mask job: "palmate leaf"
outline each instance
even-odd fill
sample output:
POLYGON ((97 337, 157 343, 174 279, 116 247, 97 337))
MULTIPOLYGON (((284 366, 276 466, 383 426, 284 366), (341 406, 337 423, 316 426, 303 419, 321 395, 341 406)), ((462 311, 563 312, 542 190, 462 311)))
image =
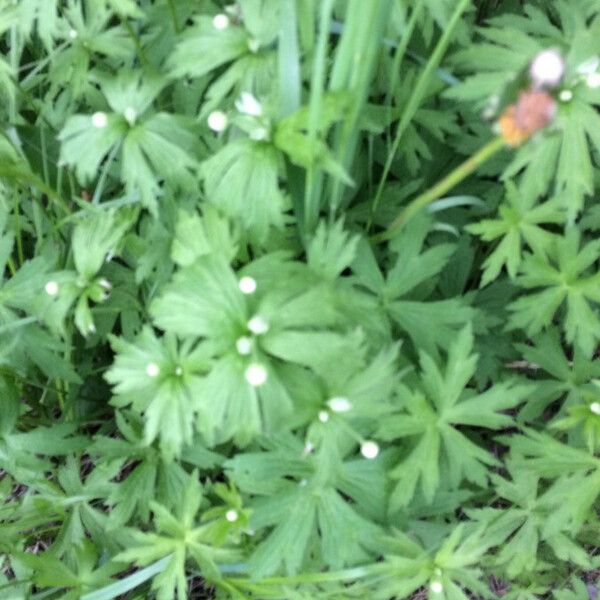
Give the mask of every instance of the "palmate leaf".
POLYGON ((518 285, 532 292, 520 297, 508 306, 512 314, 509 321, 509 327, 524 329, 528 335, 535 335, 551 325, 557 311, 566 303, 566 312, 562 326, 568 342, 579 345, 586 355, 590 357, 600 338, 600 320, 597 313, 596 305, 600 303, 600 277, 598 273, 588 275, 590 269, 600 256, 600 240, 593 241, 580 248, 580 232, 575 229, 570 229, 563 238, 556 238, 548 250, 548 256, 533 254, 528 255, 523 264, 522 271, 517 280, 518 285))
POLYGON ((134 410, 145 417, 144 439, 148 446, 155 438, 159 437, 161 448, 167 458, 180 454, 183 445, 191 443, 195 410, 194 397, 202 381, 199 375, 207 370, 210 353, 203 346, 193 348, 189 343, 179 346, 171 335, 159 340, 149 328, 145 328, 135 342, 131 343, 121 339, 113 338, 112 343, 117 354, 113 365, 105 374, 106 381, 114 385, 115 397, 112 404, 123 407, 131 404, 134 410))
POLYGON ((278 185, 278 178, 280 157, 276 148, 269 143, 247 139, 239 139, 229 143, 202 164, 201 173, 208 201, 214 203, 227 215, 244 226, 248 230, 260 241, 264 241, 271 227, 280 228, 284 225, 284 211, 286 207, 283 195, 278 185))
POLYGON ((195 77, 200 77, 225 64, 251 53, 248 44, 250 37, 242 27, 231 26, 221 30, 215 28, 210 17, 201 16, 196 18, 193 26, 187 28, 185 35, 181 38, 169 60, 169 71, 176 77, 187 75, 195 77))
POLYGON ((500 205, 498 219, 485 219, 466 227, 468 231, 479 236, 485 241, 492 241, 501 238, 499 243, 483 264, 484 270, 480 284, 484 286, 497 278, 504 266, 510 278, 515 278, 522 261, 522 248, 525 242, 535 253, 543 256, 553 237, 551 233, 539 225, 547 223, 552 224, 561 223, 566 219, 559 199, 554 199, 536 206, 535 197, 519 191, 513 183, 506 182, 506 201, 500 205))
POLYGON ((190 266, 198 257, 210 254, 216 254, 222 256, 227 262, 231 262, 238 253, 239 245, 239 231, 231 225, 230 221, 219 213, 215 207, 205 203, 202 207, 202 215, 181 210, 178 214, 171 251, 171 256, 175 263, 181 266, 190 266))
POLYGON ((183 447, 179 461, 168 460, 155 444, 148 446, 144 438, 144 424, 142 418, 129 412, 116 411, 116 421, 121 438, 104 436, 98 436, 88 450, 98 464, 116 464, 122 466, 131 461, 137 462, 112 490, 106 501, 111 508, 106 525, 106 529, 117 531, 132 518, 147 523, 150 517, 150 502, 154 500, 169 508, 178 507, 187 482, 187 473, 182 464, 186 463, 202 469, 211 469, 222 461, 219 455, 209 451, 195 438, 192 445, 183 447))
POLYGON ((540 478, 551 479, 563 478, 555 486, 551 487, 546 496, 554 509, 547 525, 548 530, 566 527, 572 534, 577 532, 590 516, 595 502, 600 495, 600 460, 587 450, 565 444, 544 433, 537 432, 533 430, 526 430, 526 435, 512 436, 510 441, 503 437, 503 441, 508 442, 515 457, 515 463, 519 468, 537 474, 540 478))
POLYGON ((392 510, 408 505, 420 484, 426 502, 431 503, 440 484, 440 473, 443 472, 451 488, 456 489, 464 478, 482 487, 486 485, 487 467, 497 462, 490 454, 471 440, 464 432, 464 427, 481 427, 498 430, 511 424, 514 419, 500 412, 518 405, 529 392, 529 387, 516 385, 510 382, 499 383, 480 394, 469 393, 466 387, 474 375, 477 363, 477 355, 472 354, 473 337, 469 325, 458 336, 450 347, 445 368, 441 369, 430 356, 422 352, 420 358, 422 376, 415 390, 401 384, 399 397, 403 411, 392 416, 380 425, 377 436, 386 440, 405 438, 414 439, 410 451, 391 472, 391 476, 398 481, 391 498, 392 510))
POLYGON ((486 538, 491 545, 498 546, 499 550, 494 562, 505 570, 508 577, 512 580, 525 571, 533 572, 541 567, 538 555, 544 546, 548 547, 554 552, 558 559, 567 560, 585 568, 590 566, 589 558, 584 550, 568 538, 564 532, 566 523, 559 524, 553 523, 552 531, 546 531, 549 520, 556 508, 554 504, 555 492, 552 488, 544 493, 540 488, 540 479, 527 472, 509 465, 512 480, 505 479, 495 474, 491 476, 497 495, 508 502, 508 508, 491 508, 475 509, 467 511, 470 518, 486 526, 486 538))
MULTIPOLYGON (((192 265, 180 270, 151 306, 151 312, 157 325, 167 331, 190 340, 204 338, 214 353, 208 372, 195 396, 195 405, 198 415, 197 426, 210 445, 233 436, 240 443, 247 443, 258 431, 273 431, 282 426, 292 412, 292 393, 284 383, 305 380, 305 385, 309 384, 310 374, 295 364, 307 367, 318 373, 332 364, 346 350, 349 342, 343 334, 324 329, 336 323, 338 316, 331 300, 329 286, 320 284, 311 271, 298 263, 285 260, 285 255, 267 255, 245 267, 243 277, 252 277, 257 289, 249 295, 240 290, 238 278, 221 255, 210 254, 198 257, 192 265), (262 372, 260 383, 253 382, 247 371, 258 367, 262 372)), ((302 387, 296 383, 289 387, 302 387)))
POLYGON ((170 559, 163 571, 154 577, 152 586, 157 592, 157 598, 164 600, 185 600, 187 596, 186 560, 193 560, 202 573, 203 578, 210 582, 218 582, 221 576, 217 563, 231 562, 239 558, 239 553, 227 545, 230 531, 239 527, 235 523, 231 523, 224 519, 216 519, 197 525, 197 516, 202 500, 202 491, 196 471, 190 474, 178 509, 173 513, 163 506, 155 502, 151 504, 154 515, 155 532, 131 531, 133 544, 113 559, 117 561, 132 562, 140 566, 148 565, 156 560, 170 555, 170 559))
POLYGON ((380 538, 379 546, 383 551, 384 559, 379 580, 374 597, 380 600, 386 600, 392 597, 402 599, 411 597, 416 590, 428 584, 428 600, 466 600, 472 595, 476 594, 485 597, 489 594, 489 588, 483 577, 481 565, 482 559, 489 547, 481 527, 472 529, 468 534, 463 523, 446 530, 448 534, 434 544, 426 547, 412 537, 398 531, 380 538))
POLYGON ((149 110, 151 103, 164 85, 165 81, 152 76, 132 75, 122 73, 118 78, 101 80, 101 87, 113 112, 105 114, 106 124, 98 123, 98 113, 91 115, 75 115, 69 118, 59 135, 61 143, 61 161, 74 166, 78 178, 84 183, 94 179, 103 160, 111 160, 118 150, 121 156, 121 180, 125 185, 128 193, 140 192, 142 203, 156 214, 157 198, 160 194, 160 180, 164 179, 174 186, 188 190, 195 188, 195 178, 193 174, 197 166, 194 151, 197 142, 190 128, 191 124, 176 115, 161 112, 152 114, 149 110))
POLYGON ((331 227, 327 227, 325 223, 321 221, 314 236, 310 241, 307 250, 307 261, 310 268, 327 279, 334 280, 352 263, 356 255, 359 240, 358 236, 353 236, 342 228, 344 223, 340 220, 331 227))
POLYGON ((85 593, 104 585, 113 580, 113 576, 122 569, 120 564, 109 561, 99 561, 98 553, 92 542, 86 540, 78 552, 74 561, 70 564, 60 560, 50 551, 37 555, 29 553, 20 553, 18 557, 22 563, 33 570, 35 583, 42 588, 70 588, 61 597, 67 600, 75 600, 79 598, 85 593))
POLYGON ((571 361, 566 354, 561 346, 559 332, 553 329, 533 339, 533 345, 520 344, 516 345, 517 350, 522 353, 523 358, 537 369, 541 370, 544 374, 539 373, 535 380, 536 384, 532 393, 519 413, 520 418, 530 420, 539 417, 549 404, 557 400, 561 400, 562 404, 558 415, 564 415, 567 408, 584 405, 586 396, 595 391, 591 382, 595 378, 600 377, 600 361, 592 359, 585 355, 579 346, 575 346, 571 361))
POLYGON ((122 237, 132 223, 130 216, 113 210, 94 211, 84 213, 74 229, 72 237, 72 245, 73 259, 78 273, 88 281, 97 274, 101 267, 106 261, 107 255, 116 255, 117 247, 122 237))
POLYGON ((325 564, 335 569, 347 564, 356 564, 367 556, 366 549, 379 528, 359 513, 363 498, 368 498, 383 485, 382 473, 372 461, 361 470, 353 461, 342 463, 340 458, 324 449, 316 453, 303 456, 302 447, 296 439, 281 439, 272 443, 269 452, 239 454, 225 464, 230 475, 242 491, 253 494, 254 498, 248 506, 252 510, 250 524, 255 529, 269 533, 257 548, 250 560, 252 575, 262 576, 282 570, 288 573, 296 573, 307 563, 309 550, 316 544, 325 564), (344 545, 338 542, 343 535, 344 545), (347 501, 352 498, 356 504, 347 501))
POLYGON ((440 300, 428 299, 439 275, 456 248, 450 244, 442 244, 424 249, 425 240, 429 227, 429 220, 423 216, 411 222, 411 228, 406 228, 391 242, 391 249, 397 257, 385 275, 381 271, 371 249, 365 241, 361 242, 352 267, 354 274, 352 281, 357 287, 365 289, 377 298, 379 302, 371 308, 377 311, 380 319, 391 327, 390 319, 409 335, 416 348, 420 348, 435 356, 440 348, 447 348, 457 331, 474 316, 474 310, 465 303, 464 299, 455 298, 440 300))
POLYGON ((24 0, 17 5, 17 13, 18 17, 17 21, 20 33, 27 39, 35 31, 48 50, 53 46, 53 38, 56 37, 59 30, 58 5, 58 0, 24 0))

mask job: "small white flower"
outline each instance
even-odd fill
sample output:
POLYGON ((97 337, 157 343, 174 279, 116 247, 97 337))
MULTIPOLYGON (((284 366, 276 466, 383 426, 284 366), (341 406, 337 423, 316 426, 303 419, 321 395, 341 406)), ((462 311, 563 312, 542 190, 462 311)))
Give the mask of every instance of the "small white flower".
POLYGON ((253 342, 251 338, 247 336, 242 336, 236 340, 236 346, 237 352, 241 355, 247 355, 251 353, 253 342))
POLYGON ((231 509, 226 512, 225 517, 228 522, 233 522, 237 521, 239 517, 238 513, 235 509, 231 509))
POLYGON ((589 88, 595 89, 599 87, 600 87, 600 73, 596 72, 592 73, 590 73, 586 78, 586 83, 589 88))
POLYGON ((207 121, 208 127, 212 130, 216 132, 222 132, 227 128, 228 124, 228 118, 224 111, 216 110, 211 112, 208 116, 207 121))
POLYGON ((146 370, 147 375, 151 377, 155 377, 159 375, 160 371, 159 367, 156 363, 152 362, 147 365, 146 370))
POLYGON ((329 420, 330 416, 328 411, 322 410, 323 411, 319 411, 318 416, 319 421, 323 423, 325 423, 329 420))
POLYGON ((377 457, 379 453, 379 446, 376 442, 372 441, 364 441, 361 445, 360 450, 361 454, 368 459, 373 459, 377 457))
POLYGON ((307 479, 301 479, 298 483, 298 484, 300 487, 304 487, 306 486, 308 482, 307 479))
POLYGON ((78 32, 74 29, 70 29, 69 34, 68 34, 70 39, 76 39, 78 36, 78 32))
POLYGON ((352 408, 352 404, 348 398, 339 396, 341 397, 334 397, 328 400, 327 404, 332 411, 338 413, 348 412, 352 408))
POLYGON ((46 293, 50 296, 55 296, 57 295, 59 290, 59 286, 57 282, 55 281, 48 281, 45 286, 44 288, 46 293))
POLYGON ((182 376, 183 374, 183 370, 181 366, 177 366, 175 369, 175 375, 178 376, 182 376))
POLYGON ((218 30, 224 30, 228 28, 230 24, 230 18, 225 14, 221 13, 214 16, 212 22, 214 28, 218 30))
POLYGON ((130 125, 133 125, 137 117, 137 113, 136 111, 133 107, 129 106, 127 107, 126 107, 123 113, 124 117, 130 125))
POLYGON ((582 75, 588 75, 593 73, 597 71, 600 66, 600 56, 594 56, 580 64, 577 68, 577 72, 582 75))
POLYGON ((108 123, 108 118, 105 112, 99 111, 93 114, 91 118, 93 126, 97 128, 105 128, 108 123))
POLYGON ((554 49, 549 49, 538 53, 531 63, 530 70, 530 76, 534 84, 538 87, 548 86, 553 87, 559 84, 565 71, 565 65, 564 60, 559 52, 554 49))
POLYGON ((252 116, 262 116, 262 106, 258 100, 254 96, 254 95, 248 92, 242 92, 240 99, 236 100, 235 106, 238 112, 252 116))
POLYGON ((592 402, 589 407, 590 411, 596 415, 600 415, 600 403, 598 402, 592 402))
POLYGON ((559 95, 559 99, 563 102, 568 102, 572 100, 573 96, 573 93, 570 89, 566 89, 561 91, 559 95))
POLYGON ((266 381, 268 376, 265 368, 262 364, 256 363, 251 363, 247 368, 245 372, 245 378, 251 386, 256 387, 263 385, 266 381))
POLYGON ((263 141, 269 139, 269 131, 266 127, 260 126, 250 131, 249 136, 251 140, 258 141, 263 141))
POLYGON ((430 587, 431 591, 436 594, 439 594, 443 592, 443 583, 437 580, 435 580, 431 582, 430 587))
POLYGON ((260 315, 256 315, 249 320, 247 324, 248 330, 256 335, 260 335, 266 333, 269 329, 269 325, 267 321, 260 315))
POLYGON ((257 288, 257 283, 254 278, 247 276, 243 276, 239 281, 238 285, 241 292, 245 294, 251 294, 255 292, 257 288))
POLYGON ((106 290, 111 290, 112 288, 112 284, 105 278, 101 278, 98 282, 101 287, 106 290))
POLYGON ((253 53, 257 53, 260 48, 260 42, 256 39, 251 37, 248 41, 248 46, 249 50, 253 53))
POLYGON ((303 449, 302 456, 304 457, 311 453, 314 449, 314 446, 309 440, 305 445, 303 449))

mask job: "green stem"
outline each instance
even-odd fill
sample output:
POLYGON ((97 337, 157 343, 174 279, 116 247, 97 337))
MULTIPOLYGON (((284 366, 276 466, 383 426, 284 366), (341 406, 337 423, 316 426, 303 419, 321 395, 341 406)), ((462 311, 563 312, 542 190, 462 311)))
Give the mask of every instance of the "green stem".
POLYGON ((105 186, 109 170, 121 146, 120 142, 113 146, 106 160, 101 173, 92 198, 91 204, 95 205, 99 203, 105 186))
POLYGON ((127 18, 122 18, 122 22, 125 28, 133 42, 136 48, 136 52, 140 61, 141 65, 148 65, 149 63, 148 59, 141 45, 140 41, 132 27, 127 18))
MULTIPOLYGON (((381 562, 376 564, 356 567, 338 571, 317 573, 307 573, 294 576, 279 576, 267 577, 260 580, 260 584, 265 585, 291 585, 309 583, 320 583, 344 581, 356 580, 379 574, 387 570, 389 567, 381 562)), ((230 581, 238 585, 244 585, 247 580, 249 584, 255 583, 248 580, 240 578, 231 578, 230 581)))
POLYGON ((173 0, 167 0, 167 4, 168 4, 171 15, 171 17, 173 22, 174 30, 176 34, 180 33, 180 28, 178 23, 176 10, 175 7, 173 0))
POLYGON ((469 175, 496 153, 507 145, 505 141, 501 136, 495 138, 457 167, 435 185, 424 192, 411 201, 383 232, 370 238, 375 244, 389 239, 394 232, 406 224, 414 215, 448 191, 469 175))
POLYGON ((406 52, 408 45, 417 22, 425 5, 424 0, 417 0, 417 3, 411 12, 409 20, 406 27, 402 33, 402 36, 395 52, 391 70, 391 80, 389 89, 387 93, 386 102, 391 106, 392 99, 397 82, 401 64, 406 52))
MULTIPOLYGON (((314 147, 316 142, 319 116, 321 107, 326 70, 327 54, 327 46, 332 17, 334 0, 324 0, 321 5, 319 24, 319 31, 313 64, 310 91, 308 125, 308 135, 309 147, 314 147)), ((307 168, 304 202, 304 233, 310 233, 317 220, 320 206, 320 184, 314 159, 307 168)))
POLYGON ((451 40, 455 28, 458 24, 463 13, 470 4, 470 0, 459 0, 453 14, 419 78, 403 112, 397 129, 395 138, 387 158, 372 206, 371 215, 375 215, 379 206, 384 187, 403 136, 410 123, 418 109, 427 89, 431 75, 438 66, 451 40))

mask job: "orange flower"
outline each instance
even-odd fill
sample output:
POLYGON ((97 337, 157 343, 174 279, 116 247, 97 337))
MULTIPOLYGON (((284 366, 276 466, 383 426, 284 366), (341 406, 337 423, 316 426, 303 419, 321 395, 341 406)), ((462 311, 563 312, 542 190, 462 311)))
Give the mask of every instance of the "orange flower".
POLYGON ((517 103, 508 106, 500 117, 499 124, 502 137, 509 145, 518 146, 527 140, 533 133, 544 128, 553 121, 556 111, 556 103, 553 97, 545 91, 528 90, 520 93, 517 103))

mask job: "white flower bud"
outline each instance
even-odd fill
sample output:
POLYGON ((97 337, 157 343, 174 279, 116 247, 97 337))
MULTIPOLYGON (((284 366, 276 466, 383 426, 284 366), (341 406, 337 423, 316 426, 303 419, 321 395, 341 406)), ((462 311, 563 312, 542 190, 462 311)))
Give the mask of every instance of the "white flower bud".
POLYGON ((256 335, 260 335, 266 333, 269 329, 269 325, 267 321, 260 315, 256 315, 249 320, 247 324, 248 330, 256 335))
POLYGON ((224 30, 228 28, 230 24, 230 18, 225 14, 221 13, 214 16, 212 22, 214 28, 218 30, 224 30))
POLYGON ((228 118, 224 111, 216 110, 211 112, 208 116, 207 121, 208 127, 212 130, 218 133, 223 131, 227 128, 228 124, 228 118))
POLYGON ((590 411, 596 415, 600 415, 600 403, 598 402, 592 402, 589 407, 590 411))
POLYGON ((559 99, 563 102, 568 102, 572 100, 573 96, 573 93, 570 89, 566 89, 561 91, 559 95, 559 99))
POLYGON ((175 375, 179 377, 183 375, 183 370, 181 366, 177 366, 175 369, 175 375))
POLYGON ((258 141, 263 141, 269 139, 269 131, 266 127, 260 126, 250 131, 249 136, 251 140, 258 141))
POLYGON ((159 367, 156 363, 152 362, 147 365, 146 370, 147 375, 151 377, 156 377, 158 376, 160 372, 160 368, 159 367))
POLYGON ((257 288, 257 283, 254 278, 247 276, 243 276, 239 281, 238 285, 241 292, 245 294, 251 294, 255 292, 257 288))
POLYGON ((328 412, 324 410, 320 411, 319 410, 318 417, 319 421, 323 423, 325 423, 329 420, 330 416, 328 412))
POLYGON ((236 100, 235 105, 238 112, 252 116, 262 116, 262 106, 258 100, 254 96, 254 95, 248 92, 242 92, 240 99, 236 100))
POLYGON ((594 56, 580 64, 577 68, 577 72, 582 75, 588 75, 593 73, 597 71, 600 66, 600 56, 594 56))
POLYGON ((236 340, 236 346, 237 352, 241 355, 247 355, 251 353, 252 349, 253 342, 251 338, 247 336, 242 336, 236 340))
POLYGON ((127 107, 126 107, 123 113, 124 117, 130 125, 133 125, 137 117, 137 113, 136 111, 133 107, 129 106, 127 107))
POLYGON ((592 73, 590 73, 586 78, 586 83, 589 88, 594 89, 599 88, 600 86, 600 73, 596 72, 592 73))
POLYGON ((435 580, 431 582, 430 587, 431 591, 436 594, 439 594, 443 592, 443 583, 437 580, 435 580))
POLYGON ((100 286, 104 289, 108 291, 112 289, 112 284, 105 278, 101 278, 98 282, 100 286))
POLYGON ((373 459, 377 457, 379 453, 379 447, 377 443, 373 441, 364 441, 361 445, 360 451, 363 456, 368 459, 373 459))
POLYGON ((78 36, 78 32, 74 29, 70 29, 69 34, 68 34, 70 39, 76 39, 78 36))
POLYGON ((108 118, 105 112, 99 111, 93 114, 91 118, 92 124, 95 128, 105 128, 108 123, 108 118))
POLYGON ((266 381, 268 376, 265 368, 262 364, 256 363, 251 363, 247 368, 245 372, 245 378, 251 386, 256 387, 263 385, 266 381))
POLYGON ((57 295, 59 290, 59 286, 57 282, 55 281, 48 281, 45 286, 44 288, 46 293, 50 296, 55 296, 57 295))
POLYGON ((249 50, 253 53, 257 53, 260 48, 260 43, 257 39, 253 38, 252 38, 248 40, 248 46, 249 50))
POLYGON ((238 513, 235 509, 231 509, 226 512, 225 517, 228 522, 233 522, 237 521, 239 517, 238 513))
POLYGON ((564 60, 559 52, 554 49, 548 49, 538 53, 531 63, 530 70, 530 76, 533 82, 536 87, 554 87, 560 83, 565 70, 565 65, 564 60))
POLYGON ((348 412, 352 408, 352 404, 347 397, 334 397, 328 400, 327 404, 332 411, 338 413, 348 412))

